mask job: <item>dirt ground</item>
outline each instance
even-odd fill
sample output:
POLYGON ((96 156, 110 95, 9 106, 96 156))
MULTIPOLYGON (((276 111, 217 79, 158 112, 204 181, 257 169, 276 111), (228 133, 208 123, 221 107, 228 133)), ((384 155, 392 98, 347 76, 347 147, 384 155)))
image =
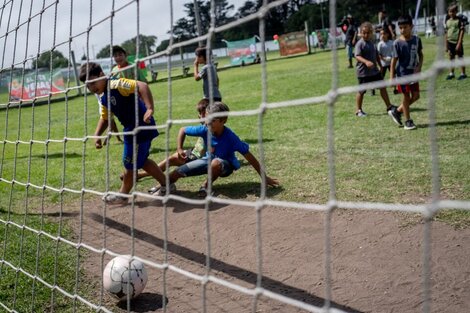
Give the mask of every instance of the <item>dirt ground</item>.
MULTIPOLYGON (((424 226, 417 217, 400 213, 338 210, 333 213, 331 236, 332 307, 347 312, 422 312, 423 296, 423 242, 424 226)), ((273 207, 265 207, 261 213, 262 265, 262 286, 269 291, 309 304, 322 307, 325 295, 325 213, 273 207)), ((204 275, 207 249, 206 230, 206 212, 203 205, 191 205, 171 200, 165 209, 161 201, 137 198, 133 223, 135 255, 160 264, 167 258, 169 264, 199 275, 204 275), (164 223, 165 215, 167 220, 167 256, 164 251, 164 223)), ((257 220, 254 208, 229 205, 211 204, 209 213, 212 274, 225 281, 249 288, 256 286, 258 275, 256 249, 257 220)), ((163 297, 165 285, 166 312, 203 312, 204 305, 207 312, 253 312, 254 297, 215 283, 207 283, 205 290, 200 282, 171 270, 163 271, 147 265, 149 280, 144 292, 131 302, 130 312, 163 312, 163 297)), ((458 230, 439 222, 433 222, 432 227, 431 282, 431 312, 468 312, 470 305, 470 229, 458 230)), ((104 215, 104 204, 98 199, 86 201, 83 222, 83 242, 98 249, 105 246, 116 253, 129 254, 132 244, 132 206, 109 206, 104 215)), ((261 295, 256 302, 256 312, 308 312, 300 308, 261 295)), ((100 286, 100 254, 89 253, 86 268, 96 287, 100 286)), ((116 312, 127 312, 127 303, 118 303, 107 295, 103 301, 107 309, 116 312)), ((70 220, 78 232, 79 216, 71 214, 70 220)), ((105 263, 112 258, 106 254, 105 263)))

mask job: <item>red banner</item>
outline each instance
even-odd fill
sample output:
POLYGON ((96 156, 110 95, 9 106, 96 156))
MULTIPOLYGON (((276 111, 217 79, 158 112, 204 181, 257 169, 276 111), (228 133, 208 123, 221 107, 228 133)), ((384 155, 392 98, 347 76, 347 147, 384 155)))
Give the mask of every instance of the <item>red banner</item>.
POLYGON ((305 32, 301 31, 299 32, 294 32, 282 35, 279 37, 280 53, 281 56, 285 56, 302 53, 307 53, 308 49, 305 32))
POLYGON ((22 100, 32 100, 36 97, 45 96, 52 92, 57 92, 65 90, 62 72, 59 70, 54 73, 51 81, 49 72, 45 73, 38 73, 37 77, 35 72, 30 73, 24 75, 24 80, 22 85, 22 76, 13 76, 11 83, 9 83, 10 95, 10 99, 15 101, 22 100))

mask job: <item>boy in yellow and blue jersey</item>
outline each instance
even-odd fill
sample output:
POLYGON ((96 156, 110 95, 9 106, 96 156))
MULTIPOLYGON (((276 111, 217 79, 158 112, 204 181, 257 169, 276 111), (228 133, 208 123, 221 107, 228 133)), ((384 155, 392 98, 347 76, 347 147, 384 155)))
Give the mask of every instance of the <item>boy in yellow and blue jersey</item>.
MULTIPOLYGON (((103 109, 95 131, 95 136, 100 136, 108 126, 108 118, 114 114, 123 126, 125 132, 132 132, 136 127, 151 126, 156 126, 153 116, 154 108, 153 98, 150 89, 146 83, 139 81, 122 78, 109 80, 106 78, 99 64, 93 63, 83 64, 80 70, 80 80, 86 83, 87 87, 92 93, 96 94, 103 109), (134 93, 138 93, 137 101, 134 93)), ((139 169, 143 169, 153 177, 164 187, 165 181, 165 177, 162 171, 153 160, 148 158, 152 140, 158 136, 158 132, 156 128, 139 129, 136 135, 124 135, 124 146, 122 159, 124 167, 124 173, 121 186, 119 192, 123 194, 129 194, 133 186, 133 175, 134 168, 139 169), (137 160, 133 160, 133 152, 135 148, 137 152, 137 160), (134 146, 134 136, 136 141, 134 146)), ((108 194, 103 199, 105 202, 113 204, 124 204, 128 202, 127 197, 108 194)), ((98 150, 102 148, 102 141, 98 137, 95 141, 95 146, 98 150)))

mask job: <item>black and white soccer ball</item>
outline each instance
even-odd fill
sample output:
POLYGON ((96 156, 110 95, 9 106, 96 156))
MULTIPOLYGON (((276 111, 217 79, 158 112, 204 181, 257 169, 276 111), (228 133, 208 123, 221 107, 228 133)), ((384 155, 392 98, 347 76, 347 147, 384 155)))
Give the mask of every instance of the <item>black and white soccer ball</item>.
POLYGON ((137 259, 132 259, 130 255, 121 255, 112 259, 106 266, 103 273, 103 285, 105 290, 120 300, 126 300, 128 293, 130 298, 133 298, 140 294, 145 288, 148 278, 146 270, 143 263, 137 259))

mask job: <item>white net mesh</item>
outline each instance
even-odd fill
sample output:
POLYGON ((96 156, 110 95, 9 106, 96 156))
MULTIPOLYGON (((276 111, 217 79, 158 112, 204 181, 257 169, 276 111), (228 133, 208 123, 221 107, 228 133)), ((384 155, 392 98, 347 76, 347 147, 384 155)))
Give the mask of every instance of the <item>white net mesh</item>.
MULTIPOLYGON (((3 136, 0 168, 2 244, 0 255, 0 276, 9 277, 12 292, 0 299, 0 305, 6 312, 38 311, 39 300, 46 293, 48 307, 42 309, 60 312, 63 304, 73 312, 133 310, 138 304, 149 311, 156 310, 183 312, 191 309, 203 311, 241 311, 247 307, 223 306, 212 297, 226 297, 235 303, 240 300, 238 294, 247 296, 250 311, 273 310, 264 299, 273 300, 281 311, 336 312, 355 312, 359 310, 332 300, 332 214, 338 209, 417 213, 424 217, 422 261, 422 307, 424 312, 431 312, 431 237, 432 217, 441 209, 470 210, 470 202, 463 200, 441 200, 439 154, 436 126, 435 84, 441 71, 452 66, 468 65, 468 59, 451 62, 444 60, 443 37, 437 39, 437 59, 423 72, 394 82, 383 81, 367 85, 339 86, 338 48, 333 41, 331 56, 331 89, 324 95, 270 102, 268 98, 269 83, 265 53, 261 56, 260 105, 251 109, 230 111, 229 117, 253 117, 257 124, 256 140, 262 175, 259 197, 245 200, 215 197, 199 200, 181 195, 153 196, 136 189, 129 195, 130 209, 118 219, 106 205, 96 211, 89 207, 95 197, 117 193, 111 191, 113 168, 119 163, 116 152, 107 145, 102 169, 90 163, 89 154, 96 153, 88 146, 95 138, 90 131, 89 122, 94 123, 96 116, 96 98, 89 94, 82 95, 84 87, 76 78, 73 52, 82 49, 85 56, 96 55, 96 37, 104 44, 115 45, 120 32, 127 27, 135 28, 135 34, 140 35, 142 19, 152 19, 152 12, 146 12, 152 1, 111 1, 105 11, 96 11, 96 2, 60 1, 5 1, 1 7, 0 26, 0 41, 3 45, 1 63, 3 136), (409 81, 427 81, 427 102, 429 113, 429 144, 431 156, 432 200, 427 204, 410 204, 361 201, 339 201, 337 197, 334 110, 340 96, 351 96, 360 90, 383 87, 409 81), (278 200, 267 195, 264 129, 263 124, 266 112, 274 110, 327 104, 327 163, 329 196, 327 202, 278 200), (268 260, 263 254, 266 243, 262 221, 273 207, 276 211, 286 209, 295 212, 321 212, 324 218, 322 235, 315 238, 323 241, 322 297, 262 274, 268 260), (255 224, 251 244, 243 248, 253 250, 255 258, 249 269, 215 258, 212 248, 220 244, 215 234, 221 229, 211 229, 212 209, 226 205, 253 210, 255 224), (107 298, 101 284, 101 278, 91 277, 102 270, 110 258, 123 253, 134 255, 151 269, 149 277, 159 289, 160 299, 146 293, 136 305, 129 301, 118 306, 107 298), (203 208, 203 214, 195 214, 202 222, 203 231, 194 238, 202 254, 170 239, 174 232, 181 231, 169 211, 170 207, 179 208, 196 207, 203 208), (157 200, 163 200, 159 203, 158 232, 140 229, 136 219, 143 201, 151 204, 157 200), (77 99, 83 106, 83 116, 70 116, 69 111, 77 99), (194 292, 185 304, 171 302, 174 295, 194 292), (55 64, 55 51, 65 51, 69 64, 55 64), (84 240, 97 224, 101 224, 98 237, 93 240, 84 240), (69 259, 65 285, 60 279, 64 259, 69 259), (46 71, 35 65, 41 57, 52 62, 46 71), (20 89, 14 98, 9 96, 18 88, 14 83, 33 87, 20 89), (44 220, 57 218, 52 229, 44 220), (33 257, 35 267, 27 266, 25 260, 33 257), (89 179, 95 172, 102 174, 103 179, 89 179), (36 113, 45 112, 46 120, 38 120, 36 113), (62 72, 63 81, 55 79, 60 68, 62 72), (26 297, 20 290, 29 285, 26 297), (11 250, 20 251, 16 257, 11 256, 11 250), (19 240, 19 246, 12 245, 17 236, 19 240), (69 232, 69 220, 73 225, 73 232, 69 232), (98 288, 99 293, 85 289, 98 288), (47 110, 37 105, 46 103, 47 110), (85 220, 95 221, 92 227, 85 220)), ((264 18, 271 10, 290 2, 286 0, 265 2, 255 13, 230 23, 216 27, 213 13, 209 32, 191 40, 180 42, 170 41, 169 49, 135 60, 145 62, 167 57, 166 73, 172 72, 171 52, 202 41, 211 49, 213 35, 259 19, 260 50, 265 52, 266 32, 264 18)), ((169 73, 166 83, 168 96, 168 118, 158 129, 165 132, 165 156, 170 155, 171 127, 195 123, 198 119, 173 119, 173 80, 169 73)), ((333 36, 338 21, 335 1, 329 1, 329 25, 333 36)), ((169 28, 173 23, 173 1, 167 1, 164 7, 169 17, 169 25, 154 25, 169 28)), ((441 16, 444 11, 444 1, 437 1, 441 16)), ((108 133, 103 139, 108 138, 122 133, 108 133)), ((242 249, 232 253, 244 255, 242 249)), ((212 11, 216 1, 211 1, 212 11)))

